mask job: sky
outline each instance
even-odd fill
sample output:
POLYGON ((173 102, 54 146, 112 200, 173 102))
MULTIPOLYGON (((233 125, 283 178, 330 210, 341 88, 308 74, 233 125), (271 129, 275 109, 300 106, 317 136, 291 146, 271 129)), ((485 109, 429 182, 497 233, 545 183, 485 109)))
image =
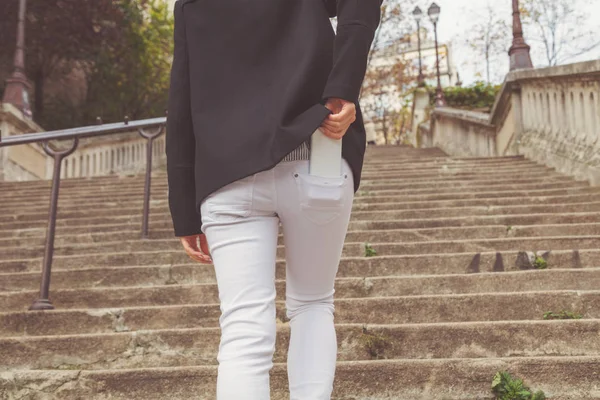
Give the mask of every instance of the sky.
MULTIPOLYGON (((488 0, 435 0, 441 8, 441 12, 438 32, 441 42, 451 42, 453 47, 453 60, 466 86, 481 78, 477 76, 477 69, 481 74, 483 71, 483 63, 479 63, 479 68, 474 68, 472 60, 474 55, 464 42, 464 38, 472 26, 477 14, 485 14, 488 0)), ((597 37, 600 37, 600 29, 597 23, 600 13, 600 0, 586 0, 581 2, 585 12, 589 17, 588 21, 580 21, 590 28, 598 31, 597 37)), ((493 8, 500 15, 504 15, 508 25, 512 28, 512 0, 489 0, 493 8)), ((495 82, 500 83, 508 70, 508 54, 504 57, 500 57, 494 65, 495 73, 495 82)), ((600 59, 600 48, 596 48, 594 51, 570 62, 583 61, 593 59, 600 59)), ((542 59, 534 54, 533 61, 535 67, 545 66, 542 59)), ((528 44, 533 47, 542 45, 527 39, 527 30, 524 36, 528 44)), ((430 2, 422 1, 422 7, 425 11, 428 7, 430 2)), ((512 35, 511 31, 507 32, 512 35)))

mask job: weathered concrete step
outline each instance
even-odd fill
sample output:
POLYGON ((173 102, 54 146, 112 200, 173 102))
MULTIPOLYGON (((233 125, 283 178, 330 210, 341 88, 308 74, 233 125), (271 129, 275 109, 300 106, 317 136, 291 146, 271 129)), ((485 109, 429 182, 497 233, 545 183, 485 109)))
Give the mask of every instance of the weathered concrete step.
MULTIPOLYGON (((379 255, 428 254, 521 250, 550 250, 593 249, 597 248, 600 241, 600 236, 594 235, 581 236, 533 237, 452 240, 432 240, 428 238, 422 238, 418 241, 394 243, 384 242, 370 243, 379 255)), ((141 253, 151 252, 155 254, 159 252, 170 253, 172 262, 183 263, 188 256, 183 252, 180 240, 171 239, 136 240, 74 245, 55 248, 54 259, 58 264, 63 257, 79 257, 82 261, 93 256, 95 262, 102 261, 106 255, 124 253, 138 255, 144 257, 141 253)), ((4 272, 5 262, 26 260, 41 256, 44 250, 42 246, 28 248, 12 248, 2 249, 6 261, 0 261, 0 272, 4 272)), ((342 257, 357 257, 365 255, 365 240, 358 242, 345 242, 342 257)), ((285 250, 284 245, 277 245, 277 258, 285 258, 285 250)))
MULTIPOLYGON (((600 400, 598 385, 600 370, 600 357, 577 356, 573 357, 522 357, 471 359, 397 360, 343 361, 337 363, 332 400, 491 400, 495 398, 490 389, 493 376, 498 371, 507 370, 515 376, 523 379, 534 391, 541 390, 552 400, 600 400)), ((80 371, 13 371, 0 374, 0 387, 9 397, 37 400, 78 400, 83 399, 106 400, 160 400, 215 399, 217 367, 212 366, 116 370, 80 371)), ((270 372, 271 400, 289 400, 287 371, 284 363, 277 363, 270 372)))
MULTIPOLYGON (((338 324, 336 328, 338 347, 338 361, 354 361, 378 359, 430 359, 449 358, 456 359, 473 358, 572 356, 600 356, 600 342, 597 337, 600 330, 600 320, 557 320, 553 321, 516 321, 389 325, 338 324)), ((191 329, 128 332, 104 334, 0 338, 0 353, 2 360, 2 369, 33 369, 84 370, 126 368, 173 367, 204 365, 216 365, 220 339, 220 328, 197 328, 191 329), (95 352, 81 352, 86 348, 94 348, 95 352)), ((289 324, 278 324, 274 362, 286 363, 290 329, 289 324)))
MULTIPOLYGON (((449 158, 391 160, 374 163, 367 157, 363 166, 363 172, 368 175, 372 173, 398 171, 402 173, 408 173, 421 171, 425 173, 439 171, 446 173, 454 171, 471 171, 475 169, 479 172, 496 172, 500 170, 513 171, 546 171, 552 173, 554 169, 528 161, 496 160, 484 160, 462 161, 449 158)), ((92 189, 99 186, 107 186, 117 184, 144 186, 144 174, 127 174, 118 174, 88 178, 75 178, 61 179, 61 187, 67 189, 76 187, 92 189)), ((51 186, 51 180, 42 180, 40 181, 10 182, 0 182, 0 192, 6 193, 16 190, 49 190, 51 186)), ((162 169, 156 169, 152 175, 153 181, 165 181, 167 175, 162 169)))
MULTIPOLYGON (((594 290, 600 288, 600 268, 576 269, 558 269, 469 274, 397 276, 381 277, 350 277, 340 274, 336 282, 336 295, 337 299, 350 298, 366 298, 391 296, 487 293, 522 292, 541 290, 594 290)), ((193 304, 210 304, 219 302, 217 286, 213 275, 208 283, 171 283, 166 285, 138 286, 136 281, 130 282, 131 286, 102 287, 71 289, 53 289, 51 298, 56 308, 63 309, 122 307, 134 307, 160 305, 193 304)), ((10 291, 0 292, 0 311, 26 310, 37 297, 39 292, 35 290, 21 291, 8 287, 10 291)), ((286 280, 276 280, 277 300, 285 300, 286 280)))
MULTIPOLYGON (((545 311, 559 312, 563 310, 580 314, 586 319, 600 319, 600 291, 580 291, 561 290, 549 291, 463 294, 451 295, 429 295, 340 299, 335 299, 336 321, 340 323, 391 324, 442 322, 542 320, 545 311)), ((127 307, 96 309, 73 309, 35 312, 29 311, 14 311, 0 314, 0 336, 30 336, 116 332, 155 329, 171 329, 209 327, 217 327, 220 314, 219 304, 182 304, 141 307, 127 307)), ((285 305, 283 301, 276 301, 277 315, 283 318, 285 305)))
MULTIPOLYGON (((126 266, 138 266, 143 265, 150 266, 184 264, 189 264, 189 259, 181 250, 172 252, 159 251, 149 252, 139 252, 135 254, 122 252, 97 255, 92 258, 84 255, 68 256, 63 256, 55 258, 52 271, 86 269, 91 267, 126 266)), ((359 262, 364 268, 364 263, 377 264, 381 267, 387 267, 383 264, 378 264, 384 261, 398 263, 411 262, 423 260, 417 264, 421 271, 427 271, 427 273, 444 273, 448 269, 437 260, 445 259, 447 263, 455 263, 451 270, 455 270, 456 265, 462 265, 464 271, 470 271, 469 265, 475 253, 487 253, 496 255, 498 251, 474 250, 456 254, 449 253, 429 254, 418 252, 417 254, 385 255, 382 250, 389 250, 378 245, 378 255, 374 257, 364 257, 364 252, 358 257, 343 257, 340 264, 359 262)), ((549 261, 549 266, 558 265, 563 267, 600 266, 600 261, 595 253, 597 246, 590 249, 581 249, 574 248, 559 250, 553 249, 549 261), (572 250, 578 250, 577 254, 572 250), (581 261, 585 254, 586 258, 581 261)), ((41 256, 36 258, 19 260, 6 260, 0 261, 0 273, 39 271, 42 260, 41 256)), ((505 265, 515 265, 516 255, 516 249, 510 249, 499 253, 503 255, 505 265)), ((534 251, 546 250, 551 247, 538 248, 534 251)), ((373 276, 371 272, 362 276, 373 276)), ((279 258, 278 263, 283 263, 283 259, 279 258)))
MULTIPOLYGON (((418 169, 411 165, 405 166, 397 165, 384 168, 378 167, 374 168, 364 167, 361 180, 377 180, 389 178, 401 179, 426 179, 430 177, 437 178, 444 176, 455 178, 460 177, 467 179, 473 178, 486 179, 513 177, 520 178, 531 177, 565 177, 551 168, 535 164, 529 165, 514 165, 510 164, 501 166, 493 165, 488 167, 479 165, 430 164, 432 165, 420 165, 418 169)), ((68 191, 74 190, 84 192, 92 190, 105 190, 117 186, 139 189, 144 189, 144 175, 137 175, 132 177, 121 178, 117 176, 113 177, 97 177, 80 181, 61 179, 61 188, 68 191)), ((0 183, 1 194, 5 196, 10 196, 16 193, 35 194, 43 194, 49 191, 51 186, 50 181, 0 183)), ((154 174, 152 178, 153 184, 166 185, 166 174, 158 175, 154 174)))
MULTIPOLYGON (((487 226, 448 227, 415 229, 403 229, 359 230, 347 231, 346 242, 366 242, 389 243, 443 240, 487 239, 511 237, 536 237, 579 236, 600 235, 600 223, 584 223, 580 224, 558 224, 548 225, 514 226, 493 225, 487 226)), ((98 232, 85 235, 78 234, 66 235, 60 235, 55 238, 55 247, 62 247, 81 245, 95 245, 107 242, 141 240, 139 230, 127 230, 129 231, 105 232, 98 232)), ((40 232, 40 235, 36 237, 0 239, 0 249, 15 248, 27 248, 45 246, 45 232, 40 232)), ((173 229, 153 229, 151 239, 174 239, 173 229)), ((283 244, 283 236, 280 232, 278 239, 278 244, 283 244)))
MULTIPOLYGON (((526 267, 517 263, 517 253, 512 251, 498 253, 492 252, 478 254, 479 262, 472 263, 476 255, 472 253, 425 255, 380 256, 367 258, 363 257, 348 257, 341 260, 337 276, 342 277, 408 276, 425 274, 434 275, 457 274, 484 272, 521 271, 526 267)), ((65 270, 61 264, 54 264, 52 275, 52 289, 66 288, 136 286, 206 283, 214 282, 214 266, 205 264, 189 263, 174 265, 166 260, 163 264, 131 266, 133 261, 125 259, 123 263, 114 263, 118 266, 92 267, 85 263, 65 270)), ((573 268, 577 269, 600 266, 600 249, 576 251, 553 251, 547 262, 547 269, 564 268, 573 268)), ((30 268, 36 272, 16 272, 0 273, 0 290, 37 290, 39 285, 41 261, 38 261, 30 268)), ((279 260, 276 264, 276 279, 285 279, 285 261, 279 260)))
MULTIPOLYGON (((593 187, 578 187, 571 189, 559 189, 528 191, 529 190, 472 193, 456 192, 425 194, 396 194, 392 193, 378 194, 380 192, 364 192, 360 190, 354 195, 354 207, 358 208, 372 205, 376 206, 382 203, 395 203, 397 207, 406 209, 457 206, 481 205, 543 204, 565 203, 587 201, 600 198, 600 189, 593 187)), ((111 200, 95 199, 85 203, 79 202, 59 201, 58 210, 59 214, 62 218, 70 212, 89 213, 91 209, 100 212, 111 209, 111 212, 127 210, 134 214, 139 214, 142 207, 142 199, 139 195, 118 200, 113 198, 111 200)), ((35 214, 39 217, 47 215, 47 203, 16 205, 10 206, 4 205, 5 216, 13 215, 12 219, 32 219, 26 214, 35 214)), ((151 203, 151 214, 157 210, 165 212, 168 202, 167 198, 152 198, 151 203)))
MULTIPOLYGON (((408 199, 420 196, 434 196, 439 199, 483 198, 504 197, 508 196, 523 197, 538 195, 545 195, 549 193, 575 194, 584 191, 596 193, 599 189, 590 187, 588 183, 574 181, 560 185, 531 185, 527 187, 510 185, 491 188, 487 186, 472 187, 467 191, 453 187, 444 188, 438 187, 430 187, 422 189, 402 190, 391 189, 381 190, 369 190, 359 189, 355 194, 356 199, 364 198, 365 200, 375 197, 403 196, 408 199)), ((123 204, 132 199, 141 200, 142 196, 137 192, 135 195, 128 194, 114 195, 109 198, 98 198, 98 196, 91 196, 85 200, 94 203, 101 201, 115 205, 123 204)), ((6 210, 16 214, 22 205, 22 201, 17 199, 11 202, 5 201, 3 203, 6 210)), ((70 200, 61 196, 59 207, 81 206, 85 204, 78 200, 70 200)), ((152 202, 164 202, 168 199, 166 192, 160 194, 153 190, 152 202)), ((48 208, 48 199, 39 198, 39 203, 28 201, 28 205, 48 208)))
MULTIPOLYGON (((465 175, 470 173, 436 173, 426 174, 421 171, 411 174, 386 174, 381 172, 362 175, 361 186, 374 183, 395 182, 407 183, 428 181, 451 180, 461 182, 469 182, 473 183, 494 181, 498 180, 509 181, 524 179, 533 180, 542 180, 550 178, 555 178, 563 180, 570 180, 561 175, 544 173, 530 173, 517 170, 513 173, 491 172, 485 173, 480 171, 477 175, 465 175)), ((128 194, 132 197, 137 197, 143 190, 143 185, 117 182, 113 184, 88 188, 80 187, 61 187, 62 198, 66 201, 94 193, 100 193, 104 195, 121 195, 128 194)), ((9 191, 0 195, 3 202, 8 204, 17 200, 24 196, 29 196, 31 202, 45 202, 49 197, 49 188, 44 188, 34 192, 30 190, 21 189, 9 191)), ((153 182, 152 193, 160 193, 166 190, 166 181, 153 182)))
MULTIPOLYGON (((451 200, 431 200, 409 201, 401 196, 379 197, 377 202, 369 201, 376 198, 359 197, 353 202, 353 212, 366 211, 417 210, 426 209, 472 207, 492 207, 523 206, 527 205, 536 206, 563 204, 580 204, 596 202, 600 202, 600 190, 594 193, 560 196, 539 196, 481 199, 451 200)), ((59 208, 60 219, 68 219, 85 218, 90 216, 90 209, 94 209, 93 214, 96 218, 108 216, 133 216, 140 215, 141 203, 131 202, 134 204, 108 203, 104 203, 79 205, 74 207, 63 207, 59 208)), ((16 212, 0 216, 0 223, 4 224, 17 221, 29 221, 34 222, 47 221, 48 211, 37 208, 20 209, 16 212)), ((150 207, 150 215, 158 215, 168 213, 168 200, 152 200, 150 207)))
MULTIPOLYGON (((521 214, 554 214, 596 212, 600 211, 600 201, 593 202, 557 204, 530 205, 532 204, 501 206, 476 206, 420 209, 398 210, 368 211, 352 211, 351 221, 362 220, 377 220, 416 219, 440 219, 452 217, 464 217, 495 216, 521 214)), ((59 217, 56 223, 57 228, 69 226, 116 224, 132 224, 141 223, 141 212, 134 214, 116 215, 99 217, 86 215, 78 218, 63 219, 59 217)), ((43 224, 44 220, 40 219, 36 221, 11 221, 2 223, 3 230, 30 228, 36 223, 43 224)), ((153 213, 150 217, 152 222, 171 222, 171 216, 169 211, 153 213)))
MULTIPOLYGON (((214 267, 210 265, 190 263, 176 265, 167 257, 154 256, 150 259, 142 260, 144 266, 135 266, 135 257, 123 258, 117 254, 112 260, 115 266, 95 267, 86 263, 70 263, 54 264, 52 277, 53 287, 73 288, 83 285, 119 286, 133 282, 152 284, 163 284, 207 282, 214 280, 214 267), (158 262, 151 265, 152 260, 158 262), (135 277, 132 281, 132 272, 135 277)), ((391 275, 438 274, 451 274, 521 270, 526 267, 517 262, 517 252, 513 251, 499 252, 479 252, 479 263, 472 264, 475 253, 446 254, 363 257, 346 257, 341 259, 338 276, 359 276, 368 277, 391 275)), ((38 287, 40 259, 13 264, 10 269, 5 264, 6 273, 0 273, 0 286, 6 288, 34 289, 38 287)), ((595 249, 571 251, 557 250, 552 252, 548 260, 548 268, 576 268, 600 266, 600 251, 595 249)), ((276 272, 278 279, 285 279, 285 261, 279 260, 276 264, 276 272)))
MULTIPOLYGON (((511 178, 507 179, 458 180, 454 180, 446 177, 441 177, 436 180, 416 180, 412 182, 407 182, 401 179, 378 182, 361 182, 360 189, 366 191, 400 190, 414 192, 421 190, 429 191, 433 189, 458 191, 461 189, 466 191, 497 190, 509 189, 514 190, 541 189, 590 186, 586 183, 575 181, 567 177, 520 179, 511 178)), ((66 201, 78 201, 95 200, 104 197, 109 201, 125 197, 143 196, 143 189, 137 189, 121 188, 117 186, 104 190, 91 190, 83 192, 62 190, 60 198, 66 201)), ((10 206, 14 206, 25 197, 34 196, 41 205, 46 199, 26 193, 15 192, 13 196, 3 196, 0 200, 10 206)), ((152 191, 153 199, 164 199, 167 195, 167 186, 154 185, 152 191)))
MULTIPOLYGON (((600 222, 600 214, 596 212, 578 212, 574 213, 550 214, 546 213, 528 214, 501 215, 465 217, 409 219, 371 220, 350 220, 349 230, 413 229, 422 228, 457 227, 501 225, 508 226, 554 224, 566 224, 595 223, 600 222)), ((141 221, 116 223, 100 223, 92 225, 68 226, 62 226, 56 231, 57 236, 78 234, 79 235, 90 235, 97 231, 106 233, 122 231, 140 230, 141 221)), ((23 228, 12 228, 0 229, 0 238, 24 238, 45 236, 47 223, 40 223, 36 225, 32 223, 23 228)), ((172 230, 172 222, 166 218, 157 221, 152 215, 150 221, 150 238, 161 238, 160 234, 154 237, 154 232, 165 230, 172 230)))
MULTIPOLYGON (((442 165, 465 167, 477 165, 481 168, 495 166, 499 167, 507 165, 528 167, 526 166, 539 166, 541 165, 521 157, 514 158, 506 157, 472 158, 430 157, 426 155, 413 158, 399 156, 388 157, 376 154, 366 153, 363 168, 364 170, 393 168, 397 168, 403 166, 408 169, 417 169, 424 166, 431 165, 435 166, 442 165)), ((90 178, 73 178, 61 179, 67 185, 79 186, 96 182, 109 182, 129 180, 142 180, 142 174, 137 174, 125 172, 106 176, 101 176, 90 178)), ((25 187, 50 186, 49 180, 42 181, 10 182, 0 182, 0 188, 25 187)), ((167 175, 164 167, 153 170, 153 177, 158 179, 167 175)))

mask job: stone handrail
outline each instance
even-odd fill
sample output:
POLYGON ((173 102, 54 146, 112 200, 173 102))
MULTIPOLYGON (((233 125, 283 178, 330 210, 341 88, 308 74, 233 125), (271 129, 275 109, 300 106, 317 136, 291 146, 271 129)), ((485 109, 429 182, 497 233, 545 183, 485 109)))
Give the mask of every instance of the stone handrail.
POLYGON ((555 168, 561 172, 600 185, 600 60, 553 67, 512 71, 507 76, 490 114, 472 112, 447 108, 438 108, 433 111, 431 119, 431 129, 421 141, 422 145, 439 147, 450 155, 463 156, 478 156, 523 155, 531 159, 555 168))
MULTIPOLYGON (((61 170, 61 178, 75 178, 99 176, 104 176, 117 173, 142 173, 146 167, 146 139, 142 138, 133 129, 132 132, 99 139, 83 139, 75 152, 64 159, 64 164, 61 170)), ((48 158, 38 143, 32 143, 27 145, 0 149, 0 180, 13 181, 48 179, 52 179, 53 169, 52 159, 48 158)), ((43 132, 42 128, 29 119, 24 118, 16 108, 9 104, 2 104, 0 110, 0 129, 3 138, 36 132, 43 132)), ((161 167, 166 162, 165 149, 165 139, 164 135, 155 139, 153 147, 153 168, 161 167)))

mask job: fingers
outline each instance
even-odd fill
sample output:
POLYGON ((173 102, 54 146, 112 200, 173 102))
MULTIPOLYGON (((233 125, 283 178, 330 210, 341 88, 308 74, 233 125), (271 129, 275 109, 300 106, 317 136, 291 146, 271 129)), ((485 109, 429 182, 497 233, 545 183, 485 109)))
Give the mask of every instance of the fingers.
POLYGON ((181 241, 185 251, 190 258, 200 263, 207 264, 212 263, 212 259, 209 254, 208 247, 206 243, 206 238, 201 237, 205 235, 195 235, 194 236, 182 237, 181 241), (203 245, 199 246, 198 241, 199 236, 200 236, 200 242, 204 241, 203 245))
POLYGON ((350 126, 356 119, 356 108, 354 103, 347 102, 343 104, 340 112, 336 114, 330 114, 321 124, 320 128, 325 135, 334 139, 341 139, 345 134, 350 126))
POLYGON ((345 122, 350 119, 355 118, 356 114, 356 107, 354 103, 350 102, 345 102, 342 107, 339 113, 333 113, 328 116, 327 120, 333 123, 345 122))

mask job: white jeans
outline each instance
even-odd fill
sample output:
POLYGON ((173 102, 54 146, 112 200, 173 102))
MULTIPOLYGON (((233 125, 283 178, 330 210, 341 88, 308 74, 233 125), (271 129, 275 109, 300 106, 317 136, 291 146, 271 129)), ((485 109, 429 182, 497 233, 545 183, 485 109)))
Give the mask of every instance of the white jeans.
POLYGON ((344 159, 342 176, 338 178, 315 177, 308 174, 308 160, 281 162, 271 169, 260 172, 227 185, 208 196, 201 204, 203 227, 213 259, 218 287, 221 314, 220 318, 221 338, 218 356, 217 400, 270 400, 269 376, 276 341, 275 272, 279 222, 283 227, 286 265, 286 311, 291 331, 287 364, 291 400, 325 400, 330 398, 333 387, 337 353, 337 342, 334 324, 334 283, 349 222, 354 195, 352 170, 344 159))

